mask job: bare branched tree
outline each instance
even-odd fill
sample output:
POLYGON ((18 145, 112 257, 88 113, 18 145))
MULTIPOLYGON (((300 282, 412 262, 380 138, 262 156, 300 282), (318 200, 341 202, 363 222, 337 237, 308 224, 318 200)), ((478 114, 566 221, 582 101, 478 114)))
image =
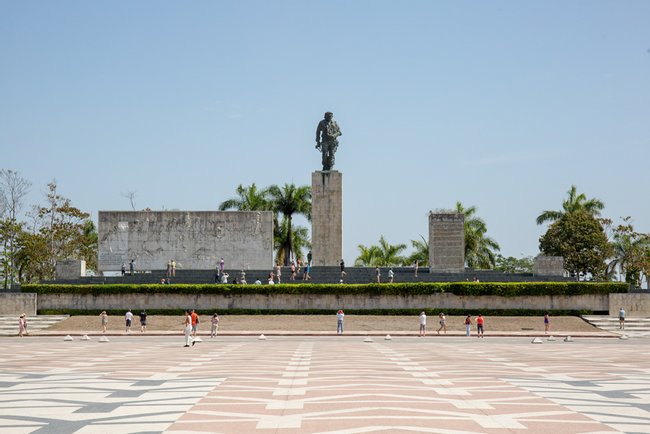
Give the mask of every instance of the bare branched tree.
POLYGON ((135 200, 136 192, 132 191, 127 191, 126 193, 122 193, 121 196, 126 198, 129 199, 131 206, 133 211, 135 211, 135 200))
POLYGON ((31 183, 15 171, 6 169, 0 169, 0 222, 3 228, 1 237, 4 260, 2 261, 4 266, 4 288, 10 287, 15 278, 16 274, 15 257, 17 248, 16 243, 19 233, 22 229, 22 225, 18 223, 17 218, 23 206, 23 199, 29 192, 31 183))

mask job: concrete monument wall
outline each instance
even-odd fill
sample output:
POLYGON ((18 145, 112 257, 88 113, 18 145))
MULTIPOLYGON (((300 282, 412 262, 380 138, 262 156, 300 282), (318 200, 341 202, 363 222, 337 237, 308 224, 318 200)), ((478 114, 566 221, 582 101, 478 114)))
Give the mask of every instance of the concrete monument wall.
POLYGON ((86 262, 83 260, 57 260, 55 270, 57 279, 75 279, 86 276, 86 262))
POLYGON ((430 272, 463 272, 465 267, 464 262, 464 213, 448 212, 431 212, 429 215, 429 262, 430 272))
POLYGON ((222 256, 228 269, 271 269, 273 264, 273 213, 269 211, 228 211, 224 212, 208 211, 100 211, 98 228, 99 240, 98 267, 99 271, 118 271, 123 263, 129 264, 130 259, 135 259, 135 270, 155 270, 166 269, 168 260, 175 259, 178 269, 188 269, 201 270, 214 269, 222 256))
POLYGON ((312 173, 312 257, 313 265, 320 266, 337 266, 342 258, 342 174, 337 171, 318 171, 312 173))
POLYGON ((534 258, 533 271, 533 275, 546 276, 564 276, 564 258, 561 256, 549 256, 539 255, 534 258))

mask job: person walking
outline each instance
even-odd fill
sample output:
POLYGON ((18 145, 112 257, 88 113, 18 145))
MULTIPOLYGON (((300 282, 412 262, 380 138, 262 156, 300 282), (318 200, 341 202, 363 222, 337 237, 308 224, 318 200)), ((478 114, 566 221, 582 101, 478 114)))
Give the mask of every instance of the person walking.
POLYGON ((143 334, 146 330, 147 324, 147 314, 145 310, 143 309, 139 314, 140 323, 141 327, 141 331, 143 334))
POLYGON ((394 273, 392 267, 390 267, 388 273, 389 283, 394 283, 394 273))
POLYGON ((23 313, 19 316, 18 326, 19 324, 19 328, 18 337, 22 337, 27 334, 27 324, 26 315, 27 314, 23 313))
POLYGON ((379 266, 377 266, 375 270, 376 282, 377 284, 381 283, 381 272, 379 266))
POLYGON ((166 273, 166 277, 171 277, 172 261, 171 259, 170 259, 167 264, 166 273))
POLYGON ((217 313, 214 313, 211 320, 211 338, 216 337, 217 335, 219 324, 219 318, 217 313))
POLYGON ((446 317, 444 313, 442 312, 440 313, 439 314, 439 322, 440 326, 437 332, 439 334, 442 329, 446 335, 447 330, 446 321, 446 317))
MULTIPOLYGON (((192 309, 190 314, 191 320, 191 330, 192 338, 195 338, 197 333, 199 320, 199 316, 198 315, 194 309, 192 309)), ((193 339, 192 345, 194 345, 194 341, 193 339)))
POLYGON ((341 335, 343 332, 344 326, 343 328, 344 317, 345 315, 343 310, 339 309, 337 313, 337 334, 341 335))
POLYGON ((280 284, 281 284, 281 267, 280 263, 277 263, 275 269, 275 274, 277 278, 277 283, 280 284))
POLYGON ((171 261, 171 277, 175 277, 177 264, 176 263, 176 262, 173 258, 171 261))
POLYGON ((426 313, 422 311, 419 316, 419 337, 425 337, 426 335, 426 318, 427 320, 426 313))
POLYGON ((619 311, 619 316, 618 314, 619 320, 619 329, 624 330, 625 328, 625 322, 626 312, 622 306, 619 311))
POLYGON ((102 333, 106 333, 108 322, 108 316, 106 311, 105 310, 101 312, 100 316, 100 320, 102 329, 102 333))
POLYGON ((291 263, 290 270, 291 274, 290 275, 290 279, 291 281, 295 281, 296 277, 296 266, 295 262, 292 261, 291 263))
POLYGON ((419 261, 416 259, 414 263, 414 277, 416 277, 417 279, 418 275, 419 261))
POLYGON ((192 318, 190 312, 186 310, 185 312, 184 329, 185 343, 184 347, 190 347, 191 338, 192 326, 192 318))
POLYGON ((544 325, 545 333, 547 334, 550 330, 550 317, 548 311, 544 316, 544 325))
POLYGON ((135 272, 135 259, 131 259, 130 264, 129 262, 129 267, 130 275, 133 276, 135 272))
POLYGON ((340 270, 341 274, 340 278, 342 282, 344 278, 347 274, 345 270, 345 263, 343 259, 341 259, 340 262, 340 270))
POLYGON ((311 280, 310 271, 311 271, 311 267, 310 263, 307 263, 304 267, 303 281, 307 281, 311 280))
POLYGON ((129 309, 125 315, 125 323, 126 333, 130 333, 131 329, 132 322, 133 318, 133 315, 130 309, 129 309))
POLYGON ((473 323, 473 319, 472 321, 471 315, 467 315, 466 320, 465 318, 466 335, 468 338, 471 334, 471 326, 473 323))
POLYGON ((484 319, 481 314, 478 314, 476 321, 477 327, 477 337, 479 338, 483 338, 484 336, 484 319))

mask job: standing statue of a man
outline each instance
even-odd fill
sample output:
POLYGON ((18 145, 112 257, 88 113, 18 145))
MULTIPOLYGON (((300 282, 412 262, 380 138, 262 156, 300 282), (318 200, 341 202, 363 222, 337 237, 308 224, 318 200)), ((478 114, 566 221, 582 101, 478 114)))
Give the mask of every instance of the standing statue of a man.
POLYGON ((316 148, 322 152, 322 159, 323 171, 328 171, 333 168, 335 160, 335 153, 338 146, 338 142, 337 138, 342 135, 342 134, 338 125, 333 119, 333 112, 326 112, 324 115, 324 119, 319 122, 316 132, 316 148))

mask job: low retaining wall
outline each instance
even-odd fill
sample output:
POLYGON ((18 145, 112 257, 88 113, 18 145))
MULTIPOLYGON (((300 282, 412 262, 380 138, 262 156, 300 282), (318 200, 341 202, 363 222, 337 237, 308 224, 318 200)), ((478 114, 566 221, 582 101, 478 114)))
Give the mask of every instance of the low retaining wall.
POLYGON ((622 307, 626 310, 626 316, 631 317, 650 317, 650 293, 645 294, 641 293, 633 293, 623 294, 613 293, 609 295, 609 316, 618 316, 619 309, 622 307))
POLYGON ((294 310, 335 310, 340 308, 359 310, 384 309, 420 309, 424 308, 447 309, 475 309, 560 310, 610 311, 609 295, 546 296, 503 297, 495 296, 458 296, 446 293, 427 295, 401 296, 393 295, 363 295, 305 294, 301 295, 281 294, 266 295, 260 294, 227 295, 217 294, 143 294, 139 293, 88 295, 64 293, 60 294, 41 294, 38 300, 38 309, 76 310, 131 309, 173 309, 186 308, 209 309, 294 310))
POLYGON ((9 315, 18 316, 22 313, 26 313, 29 317, 37 314, 37 294, 33 293, 0 293, 0 315, 9 315))

